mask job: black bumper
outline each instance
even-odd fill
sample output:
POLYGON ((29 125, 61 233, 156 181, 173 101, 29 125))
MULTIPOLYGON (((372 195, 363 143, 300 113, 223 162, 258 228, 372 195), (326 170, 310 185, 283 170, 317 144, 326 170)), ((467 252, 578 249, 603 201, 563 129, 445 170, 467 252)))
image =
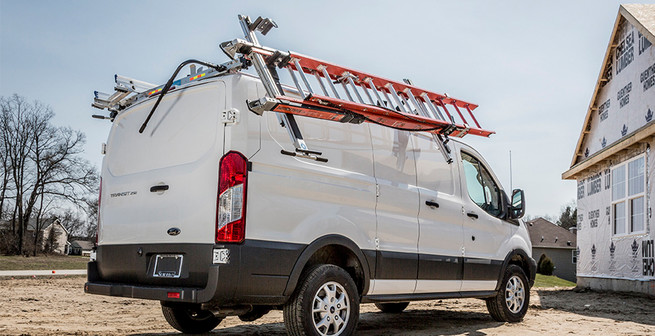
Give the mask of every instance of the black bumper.
POLYGON ((176 302, 201 303, 211 303, 219 305, 259 304, 276 305, 285 303, 289 296, 284 294, 292 269, 305 245, 251 240, 247 240, 240 244, 215 245, 211 244, 166 244, 102 245, 98 247, 96 255, 97 260, 88 264, 88 281, 85 285, 85 293, 176 302), (154 259, 157 254, 182 254, 184 258, 179 278, 162 278, 153 276, 154 259), (214 248, 229 249, 230 253, 229 264, 213 264, 212 253, 214 248))
POLYGON ((219 266, 213 266, 209 268, 206 288, 180 287, 171 287, 140 285, 113 283, 91 281, 95 276, 97 279, 97 262, 91 262, 87 265, 89 282, 85 284, 84 289, 85 293, 102 295, 167 301, 197 303, 204 303, 214 300, 217 293, 217 287, 219 275, 219 266))

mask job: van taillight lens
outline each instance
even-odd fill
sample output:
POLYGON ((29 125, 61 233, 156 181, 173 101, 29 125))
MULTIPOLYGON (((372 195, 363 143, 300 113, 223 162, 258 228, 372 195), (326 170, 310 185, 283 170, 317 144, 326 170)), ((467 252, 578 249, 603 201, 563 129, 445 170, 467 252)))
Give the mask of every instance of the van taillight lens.
POLYGON ((246 203, 248 160, 240 153, 232 151, 224 155, 220 160, 216 228, 216 242, 242 242, 245 237, 245 227, 246 203))

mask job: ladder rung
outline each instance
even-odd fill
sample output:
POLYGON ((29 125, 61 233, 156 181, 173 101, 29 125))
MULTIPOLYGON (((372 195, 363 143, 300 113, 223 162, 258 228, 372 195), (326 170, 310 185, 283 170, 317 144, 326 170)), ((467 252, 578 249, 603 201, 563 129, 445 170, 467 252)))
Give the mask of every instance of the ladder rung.
POLYGON ((314 74, 316 79, 320 86, 322 91, 325 96, 329 96, 329 94, 323 82, 322 76, 320 75, 318 71, 314 71, 313 74, 314 74))
POLYGON ((304 83, 307 89, 307 91, 311 93, 312 94, 314 93, 308 81, 302 68, 299 63, 298 59, 293 59, 293 62, 296 68, 297 72, 299 72, 300 76, 304 83))
POLYGON ((323 73, 323 75, 326 79, 326 80, 329 84, 336 98, 340 98, 340 97, 333 82, 332 81, 331 77, 327 71, 327 67, 322 65, 316 68, 323 73))

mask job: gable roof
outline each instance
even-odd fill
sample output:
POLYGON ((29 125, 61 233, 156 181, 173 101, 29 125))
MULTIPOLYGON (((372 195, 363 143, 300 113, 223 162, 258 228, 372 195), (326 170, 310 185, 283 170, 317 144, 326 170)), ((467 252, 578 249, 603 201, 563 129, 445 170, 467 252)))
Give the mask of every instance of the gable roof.
POLYGON ((619 11, 614 25, 594 90, 572 159, 570 169, 562 174, 562 179, 574 179, 576 175, 587 168, 608 158, 618 152, 654 134, 655 134, 655 121, 637 130, 620 140, 606 147, 592 155, 585 157, 583 145, 586 137, 590 132, 593 112, 597 110, 596 100, 603 83, 607 81, 606 75, 606 71, 613 49, 617 47, 617 32, 621 23, 626 20, 631 24, 644 36, 652 43, 655 44, 655 5, 649 4, 624 4, 619 6, 619 11))
POLYGON ((577 242, 577 236, 568 230, 542 218, 538 218, 534 220, 526 222, 526 226, 528 230, 533 247, 548 248, 564 248, 575 249, 577 242))
POLYGON ((78 247, 82 249, 83 250, 92 250, 94 246, 94 243, 90 241, 82 240, 75 240, 71 242, 71 246, 74 247, 78 247))

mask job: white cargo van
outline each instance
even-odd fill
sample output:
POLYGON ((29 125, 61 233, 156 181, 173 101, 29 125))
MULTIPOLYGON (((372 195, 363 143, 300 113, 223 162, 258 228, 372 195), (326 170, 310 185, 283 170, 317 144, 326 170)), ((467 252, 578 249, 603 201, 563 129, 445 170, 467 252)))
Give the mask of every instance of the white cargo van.
MULTIPOLYGON (((356 328, 360 303, 374 303, 385 313, 401 312, 412 300, 468 297, 485 299, 493 319, 515 323, 525 316, 536 271, 527 230, 520 218, 524 212, 523 191, 514 190, 511 201, 484 158, 472 148, 449 137, 483 129, 455 123, 453 118, 439 119, 437 113, 448 113, 448 106, 462 101, 420 90, 406 83, 404 91, 392 89, 403 84, 368 76, 373 84, 366 88, 367 79, 355 74, 349 94, 346 79, 339 98, 328 96, 338 78, 324 67, 337 67, 323 61, 318 73, 306 58, 289 53, 257 53, 257 39, 223 44, 232 61, 219 66, 210 65, 206 71, 193 69, 189 76, 159 87, 117 76, 117 92, 110 96, 97 93, 94 106, 109 109, 112 122, 102 169, 101 197, 96 260, 89 263, 86 293, 159 300, 168 323, 182 332, 199 333, 214 329, 226 315, 237 315, 244 321, 253 321, 273 309, 284 309, 284 320, 290 335, 350 335, 356 328), (314 74, 324 93, 280 85, 272 65, 293 70, 309 86, 303 73, 314 74), (258 77, 238 71, 254 64, 258 77), (364 94, 375 98, 368 104, 355 97, 364 94), (372 116, 370 110, 386 110, 387 115, 372 116), (405 130, 417 124, 432 126, 412 131, 405 130), (318 96, 323 103, 311 105, 318 96)), ((255 30, 267 32, 272 21, 240 19, 252 38, 255 30)))

